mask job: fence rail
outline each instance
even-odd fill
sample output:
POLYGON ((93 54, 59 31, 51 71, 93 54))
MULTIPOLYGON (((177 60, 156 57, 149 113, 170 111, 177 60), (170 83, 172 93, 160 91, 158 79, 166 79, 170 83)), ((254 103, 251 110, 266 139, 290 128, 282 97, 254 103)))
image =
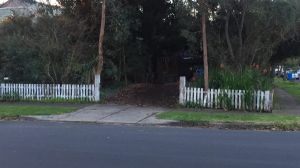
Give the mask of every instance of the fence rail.
POLYGON ((7 99, 12 100, 53 100, 57 99, 60 100, 60 99, 67 100, 78 100, 91 101, 95 101, 95 96, 96 88, 94 84, 88 85, 66 84, 14 84, 10 83, 8 84, 0 84, 0 100, 2 99, 3 100, 7 99))
POLYGON ((186 86, 186 81, 185 77, 180 77, 180 88, 179 103, 183 105, 187 105, 196 107, 211 108, 224 108, 238 110, 262 111, 268 112, 272 111, 273 99, 273 92, 269 91, 253 91, 253 92, 241 90, 237 90, 215 89, 210 89, 205 92, 203 88, 189 87, 186 86))

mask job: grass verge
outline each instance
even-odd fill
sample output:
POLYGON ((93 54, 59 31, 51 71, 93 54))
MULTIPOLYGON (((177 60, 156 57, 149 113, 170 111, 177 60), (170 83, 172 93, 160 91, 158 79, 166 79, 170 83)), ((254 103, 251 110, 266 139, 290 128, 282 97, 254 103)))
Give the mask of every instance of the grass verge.
POLYGON ((35 115, 50 115, 66 113, 71 112, 77 109, 76 107, 64 107, 56 106, 38 105, 0 105, 0 119, 7 118, 14 118, 22 116, 35 115))
POLYGON ((288 81, 284 80, 280 78, 275 78, 274 82, 275 86, 276 86, 286 91, 290 94, 297 98, 299 101, 300 99, 300 83, 288 81))
POLYGON ((167 113, 162 113, 157 116, 158 118, 179 121, 190 125, 207 124, 214 124, 218 123, 229 124, 240 125, 244 126, 247 125, 261 125, 273 128, 284 130, 300 130, 300 116, 281 115, 271 114, 253 114, 249 113, 245 114, 225 113, 218 113, 196 112, 165 112, 167 113))

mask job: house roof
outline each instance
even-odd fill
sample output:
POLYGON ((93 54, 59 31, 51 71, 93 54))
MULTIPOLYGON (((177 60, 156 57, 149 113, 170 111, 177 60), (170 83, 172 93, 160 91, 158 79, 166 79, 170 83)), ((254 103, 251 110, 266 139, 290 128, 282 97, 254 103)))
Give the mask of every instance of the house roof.
POLYGON ((34 0, 8 0, 8 1, 2 4, 0 4, 0 8, 20 8, 24 7, 22 8, 38 3, 34 0))

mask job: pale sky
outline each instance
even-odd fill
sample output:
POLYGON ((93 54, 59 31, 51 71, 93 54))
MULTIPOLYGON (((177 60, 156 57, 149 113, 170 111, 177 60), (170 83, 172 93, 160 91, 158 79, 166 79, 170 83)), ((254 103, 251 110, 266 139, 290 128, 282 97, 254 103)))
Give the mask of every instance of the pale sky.
MULTIPOLYGON (((57 4, 56 0, 49 0, 51 4, 57 4)), ((9 0, 0 0, 0 4, 4 3, 5 2, 9 0)), ((37 0, 35 1, 41 2, 45 2, 46 3, 48 1, 44 0, 37 0)))

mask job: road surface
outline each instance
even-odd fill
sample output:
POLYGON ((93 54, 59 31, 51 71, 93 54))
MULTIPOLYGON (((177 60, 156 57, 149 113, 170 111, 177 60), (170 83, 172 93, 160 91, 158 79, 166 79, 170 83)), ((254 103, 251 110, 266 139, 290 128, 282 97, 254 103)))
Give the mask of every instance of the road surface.
POLYGON ((191 128, 165 127, 152 127, 114 125, 107 125, 74 123, 41 122, 39 121, 21 121, 16 122, 0 122, 0 167, 3 168, 185 168, 255 168, 299 168, 300 164, 300 132, 278 132, 256 131, 237 131, 191 128))

